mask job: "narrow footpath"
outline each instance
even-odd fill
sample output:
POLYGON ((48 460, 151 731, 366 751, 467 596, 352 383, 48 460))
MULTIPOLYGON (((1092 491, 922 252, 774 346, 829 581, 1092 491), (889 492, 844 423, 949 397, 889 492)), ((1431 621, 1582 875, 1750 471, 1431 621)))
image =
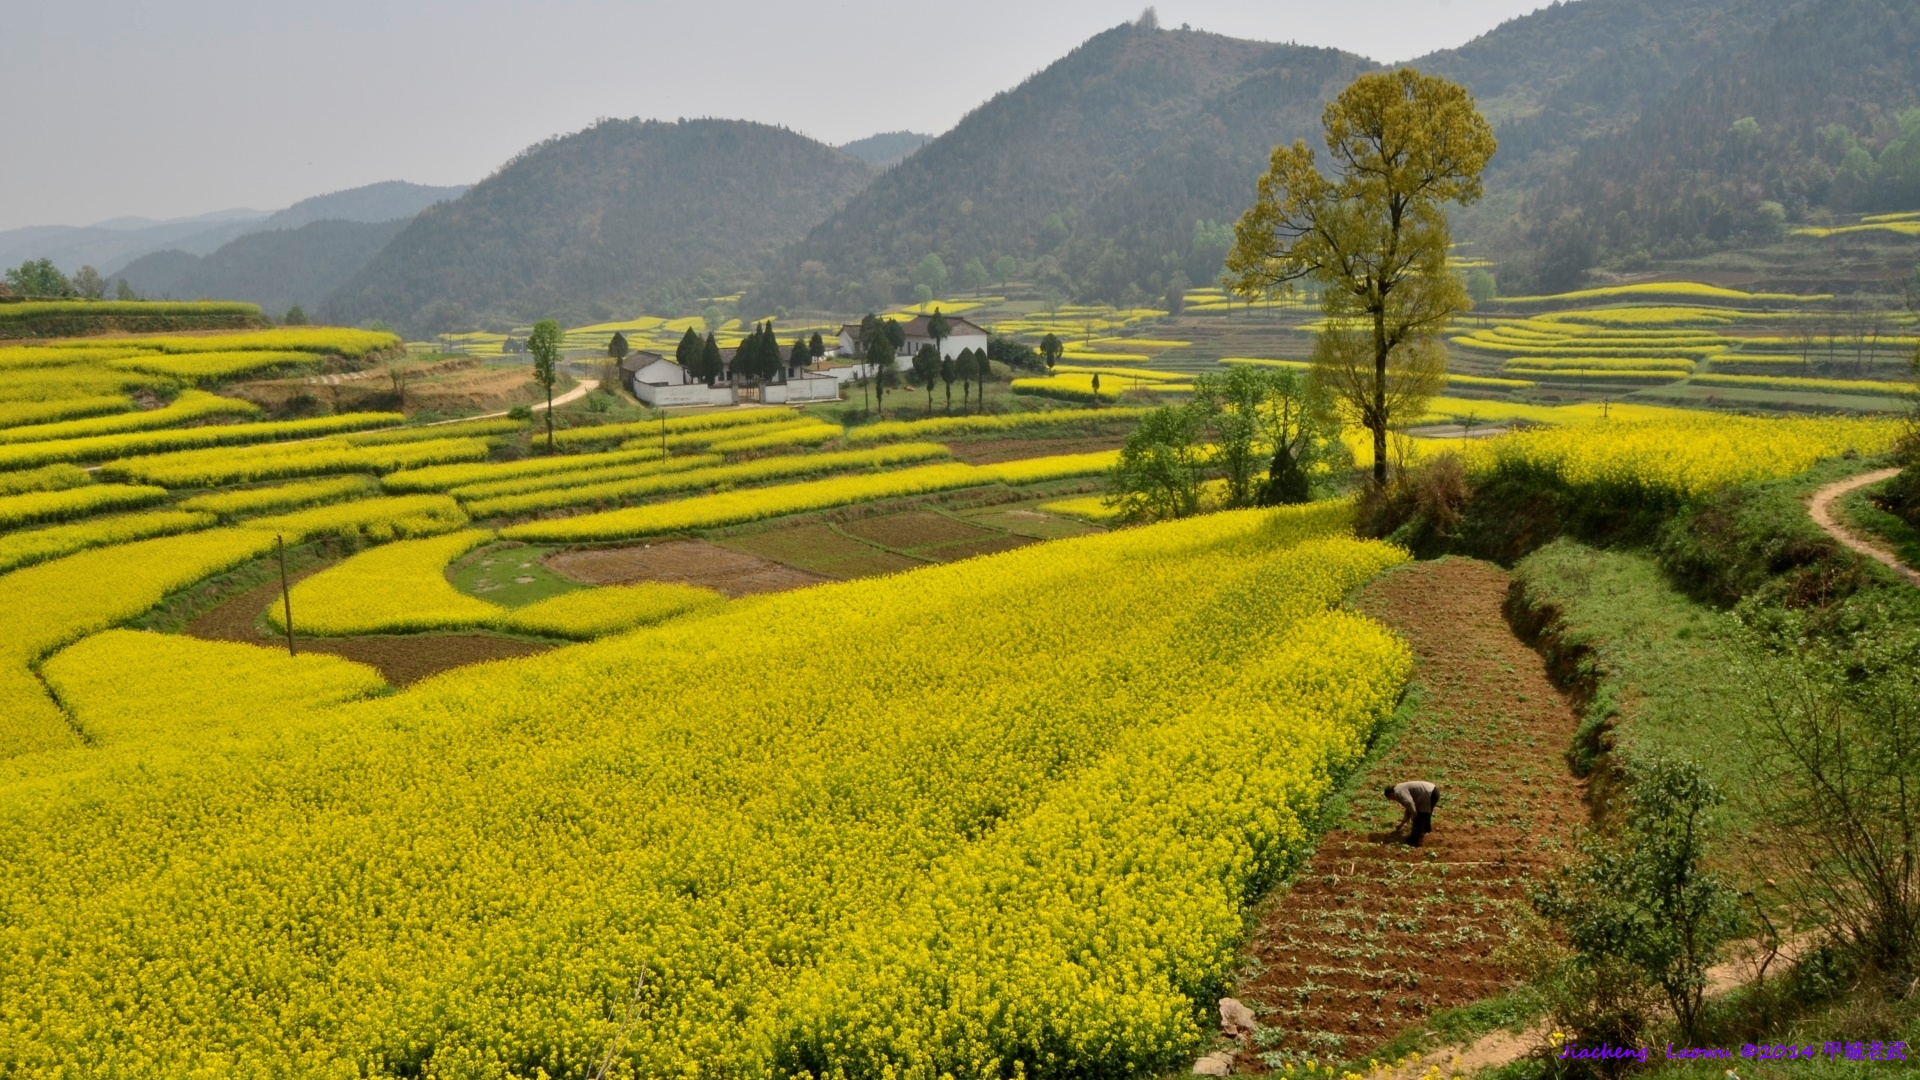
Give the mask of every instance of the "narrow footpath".
POLYGON ((1383 576, 1364 589, 1358 607, 1403 634, 1416 654, 1417 711, 1393 746, 1365 775, 1343 822, 1326 836, 1310 864, 1264 910, 1243 959, 1245 973, 1232 993, 1251 1008, 1262 1030, 1257 1044, 1237 1054, 1234 1072, 1262 1072, 1262 1051, 1288 1051, 1317 1058, 1355 1059, 1439 1011, 1496 995, 1513 986, 1516 976, 1496 959, 1510 912, 1526 902, 1526 883, 1566 858, 1577 826, 1587 818, 1581 782, 1571 776, 1564 759, 1577 719, 1550 681, 1540 656, 1514 636, 1502 612, 1510 578, 1497 565, 1452 557, 1409 566, 1383 576), (1406 845, 1398 807, 1382 798, 1382 788, 1409 778, 1432 780, 1443 792, 1430 837, 1418 848, 1406 845))
POLYGON ((1860 475, 1819 488, 1809 500, 1809 512, 1814 522, 1838 542, 1853 551, 1882 563, 1913 585, 1920 586, 1920 572, 1903 564, 1893 552, 1851 531, 1838 523, 1833 516, 1833 503, 1853 491, 1890 478, 1902 471, 1897 468, 1888 468, 1860 475))

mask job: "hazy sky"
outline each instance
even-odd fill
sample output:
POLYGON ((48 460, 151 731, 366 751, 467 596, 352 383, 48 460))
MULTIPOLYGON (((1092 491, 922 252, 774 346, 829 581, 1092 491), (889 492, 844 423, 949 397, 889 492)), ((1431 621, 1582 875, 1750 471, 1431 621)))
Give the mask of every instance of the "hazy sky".
MULTIPOLYGON (((967 4, 856 0, 704 0, 674 3, 600 0, 308 0, 297 5, 269 0, 89 0, 79 3, 0 2, 0 146, 0 229, 32 224, 85 224, 126 214, 168 219, 235 207, 277 209, 307 196, 386 179, 445 184, 476 181, 528 144, 608 116, 744 118, 780 124, 832 143, 902 128, 938 134, 995 92, 1011 87, 1098 31, 1138 16, 1141 0, 971 0, 967 4)), ((1171 0, 1156 5, 1162 22, 1257 39, 1335 46, 1390 62, 1463 43, 1544 0, 1381 0, 1359 5, 1300 0, 1171 0)))

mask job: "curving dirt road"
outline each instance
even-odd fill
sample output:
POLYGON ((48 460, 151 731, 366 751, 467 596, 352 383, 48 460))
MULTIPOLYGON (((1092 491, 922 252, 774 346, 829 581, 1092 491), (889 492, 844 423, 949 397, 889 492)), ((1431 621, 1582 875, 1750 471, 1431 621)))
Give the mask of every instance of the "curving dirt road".
POLYGON ((1809 512, 1814 522, 1838 542, 1855 552, 1881 562, 1913 585, 1920 586, 1920 572, 1903 564, 1894 553, 1848 530, 1834 519, 1831 506, 1836 500, 1853 491, 1889 478, 1901 471, 1896 467, 1863 474, 1822 487, 1814 493, 1809 502, 1809 512))

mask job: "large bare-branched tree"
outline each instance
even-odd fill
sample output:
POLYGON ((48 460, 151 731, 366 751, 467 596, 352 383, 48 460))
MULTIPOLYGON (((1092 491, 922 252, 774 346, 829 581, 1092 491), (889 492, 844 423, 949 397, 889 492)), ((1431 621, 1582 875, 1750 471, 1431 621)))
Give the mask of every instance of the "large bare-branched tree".
POLYGON ((1303 278, 1319 286, 1324 319, 1312 372, 1348 417, 1372 433, 1375 483, 1386 483, 1388 431, 1417 414, 1446 381, 1441 333, 1453 316, 1471 307, 1463 284, 1446 263, 1451 241, 1444 203, 1472 203, 1481 196, 1480 174, 1497 146, 1491 129, 1463 88, 1445 79, 1406 69, 1363 75, 1329 104, 1322 116, 1332 176, 1323 175, 1305 141, 1275 148, 1253 205, 1237 223, 1235 244, 1227 259, 1227 280, 1234 291, 1249 298, 1292 289, 1303 278))

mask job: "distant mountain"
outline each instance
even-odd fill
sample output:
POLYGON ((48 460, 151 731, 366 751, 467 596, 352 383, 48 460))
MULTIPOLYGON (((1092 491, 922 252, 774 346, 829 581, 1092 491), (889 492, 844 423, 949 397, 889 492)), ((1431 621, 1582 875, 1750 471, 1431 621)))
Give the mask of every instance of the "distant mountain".
POLYGON ((181 247, 200 253, 207 253, 269 215, 262 211, 234 210, 192 217, 162 221, 126 216, 90 226, 30 226, 0 232, 0 266, 14 266, 31 259, 50 258, 68 274, 87 264, 108 273, 141 254, 169 247, 181 247))
POLYGON ((482 321, 513 323, 550 315, 578 321, 668 294, 697 273, 741 272, 778 245, 802 235, 866 183, 872 170, 864 163, 791 131, 750 122, 610 120, 527 149, 457 200, 426 208, 365 267, 335 293, 325 308, 329 318, 351 324, 376 318, 418 333, 466 327, 482 321))
POLYGON ((147 254, 170 251, 199 256, 208 255, 237 238, 257 231, 294 229, 319 220, 378 223, 410 218, 432 203, 459 197, 466 187, 434 187, 398 181, 386 181, 309 198, 276 213, 239 209, 164 221, 124 216, 84 227, 36 226, 0 232, 0 266, 13 266, 29 259, 49 258, 69 274, 88 264, 110 277, 118 277, 123 267, 147 254))
POLYGON ((330 220, 365 223, 382 223, 411 218, 432 204, 458 198, 469 189, 467 185, 451 186, 428 186, 399 181, 385 181, 305 199, 270 216, 256 226, 257 230, 296 229, 314 222, 330 220))
POLYGON ((1578 283, 1583 269, 1602 262, 1630 269, 1645 259, 1694 255, 1733 244, 1772 240, 1787 223, 1832 210, 1920 209, 1920 6, 1906 0, 1814 0, 1773 21, 1747 47, 1716 56, 1618 131, 1593 140, 1529 194, 1525 209, 1526 240, 1538 250, 1536 276, 1544 288, 1578 283))
POLYGON ((937 254, 952 272, 976 257, 989 266, 1001 255, 1039 261, 1038 276, 1065 290, 1119 298, 1160 294, 1177 271, 1205 281, 1217 274, 1224 249, 1219 231, 1201 225, 1233 220, 1251 199, 1254 181, 1274 143, 1312 134, 1324 100, 1373 63, 1340 51, 1244 41, 1207 33, 1124 25, 1099 34, 1012 90, 999 94, 893 168, 777 258, 744 306, 769 311, 775 304, 856 307, 892 302, 910 293, 909 273, 927 254, 937 254))
POLYGON ((323 219, 294 228, 257 232, 240 237, 204 257, 173 249, 143 256, 124 267, 119 273, 137 293, 148 298, 190 300, 204 297, 252 302, 276 318, 295 304, 314 313, 331 293, 365 265, 406 225, 404 219, 373 223, 323 219))
POLYGON ((903 130, 877 134, 840 145, 838 149, 879 169, 890 167, 931 141, 934 137, 903 130))

